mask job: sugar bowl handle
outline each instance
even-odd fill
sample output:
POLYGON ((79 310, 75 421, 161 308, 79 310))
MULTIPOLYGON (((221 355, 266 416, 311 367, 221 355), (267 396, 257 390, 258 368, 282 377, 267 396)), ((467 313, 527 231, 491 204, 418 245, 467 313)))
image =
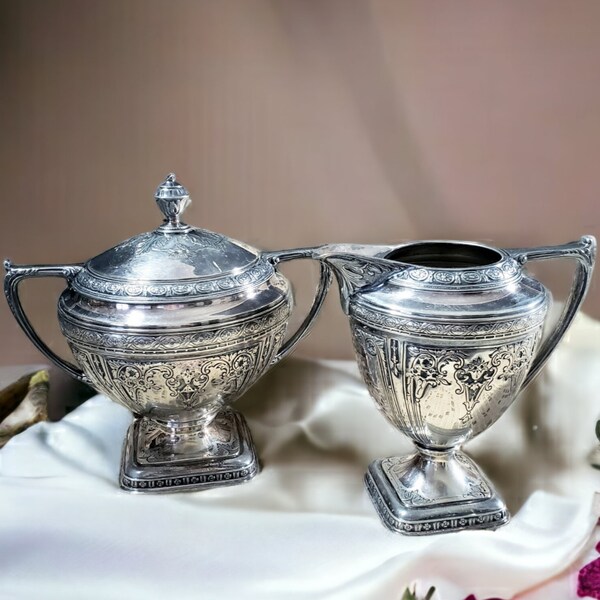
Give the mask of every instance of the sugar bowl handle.
MULTIPOLYGON (((310 327, 320 311, 332 279, 332 274, 330 268, 322 261, 320 261, 320 274, 319 281, 313 301, 312 305, 307 315, 298 328, 283 345, 275 356, 272 364, 274 365, 290 353, 296 345, 309 331, 310 327)), ((314 248, 301 248, 297 249, 269 252, 265 252, 265 257, 275 266, 282 262, 298 259, 313 259, 314 248)))
POLYGON ((553 330, 542 344, 533 361, 522 386, 523 389, 534 379, 566 332, 574 318, 589 288, 596 255, 596 239, 592 236, 583 236, 580 240, 562 245, 545 247, 512 249, 507 251, 522 265, 531 260, 544 260, 556 258, 567 258, 576 260, 576 268, 572 286, 561 315, 553 330))
POLYGON ((18 289, 19 284, 23 279, 38 277, 61 277, 70 282, 82 268, 82 265, 41 265, 21 266, 13 265, 10 260, 5 260, 4 265, 6 272, 4 283, 4 290, 9 307, 18 323, 25 333, 42 354, 59 367, 78 380, 89 383, 82 370, 58 356, 43 342, 32 326, 24 311, 20 299, 18 289))

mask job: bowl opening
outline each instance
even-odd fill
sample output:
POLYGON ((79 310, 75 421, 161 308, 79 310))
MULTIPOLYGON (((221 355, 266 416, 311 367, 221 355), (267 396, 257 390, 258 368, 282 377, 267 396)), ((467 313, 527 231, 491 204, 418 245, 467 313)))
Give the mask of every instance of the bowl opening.
POLYGON ((474 244, 469 244, 457 242, 426 242, 422 243, 409 244, 393 250, 386 255, 386 259, 421 267, 432 268, 457 269, 473 267, 480 267, 492 265, 502 260, 502 254, 498 251, 491 248, 474 244))

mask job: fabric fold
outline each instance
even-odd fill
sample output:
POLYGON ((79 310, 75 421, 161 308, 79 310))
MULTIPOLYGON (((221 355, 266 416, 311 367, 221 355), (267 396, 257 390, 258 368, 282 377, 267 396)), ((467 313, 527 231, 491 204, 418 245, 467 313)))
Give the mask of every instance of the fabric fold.
MULTIPOLYGON (((0 534, 0 597, 60 599, 158 598, 163 596, 184 598, 297 599, 397 599, 411 582, 435 585, 442 600, 462 600, 469 594, 509 598, 560 573, 581 554, 600 515, 588 487, 566 497, 538 489, 523 500, 517 482, 498 488, 518 510, 508 525, 496 531, 473 531, 418 538, 392 534, 381 525, 362 485, 364 470, 373 458, 410 451, 410 443, 383 420, 358 377, 353 363, 289 360, 258 383, 237 405, 248 418, 264 470, 248 484, 193 493, 150 496, 128 494, 117 487, 122 442, 131 418, 127 410, 98 395, 59 422, 38 424, 9 442, 0 454, 0 534)), ((521 413, 511 410, 495 427, 498 431, 474 447, 473 457, 516 455, 527 450, 521 413)), ((543 456, 536 456, 527 466, 540 483, 542 471, 543 456)), ((597 473, 581 464, 581 475, 593 479, 597 473)))

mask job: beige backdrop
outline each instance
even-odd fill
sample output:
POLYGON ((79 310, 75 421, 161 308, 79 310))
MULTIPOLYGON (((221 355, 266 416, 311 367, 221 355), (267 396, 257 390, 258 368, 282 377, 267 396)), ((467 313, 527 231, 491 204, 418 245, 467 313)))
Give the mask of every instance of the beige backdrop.
MULTIPOLYGON (((597 196, 600 173, 600 2, 552 0, 453 1, 343 0, 49 0, 3 1, 0 7, 0 171, 3 188, 0 253, 18 262, 78 262, 160 222, 152 197, 155 186, 172 169, 194 197, 187 221, 269 249, 331 241, 392 242, 408 238, 461 238, 487 240, 502 245, 532 245, 567 241, 585 233, 600 234, 600 213, 597 196)), ((306 356, 341 357, 350 355, 349 336, 334 293, 319 323, 299 351, 306 356)), ((24 297, 38 329, 55 348, 65 350, 53 316, 60 282, 29 282, 24 297)), ((19 330, 2 301, 0 363, 32 362, 41 358, 19 330)), ((541 274, 560 294, 567 288, 568 268, 547 264, 541 274)), ((305 265, 292 270, 305 305, 314 271, 305 265)), ((587 312, 600 316, 597 285, 586 303, 587 312)))

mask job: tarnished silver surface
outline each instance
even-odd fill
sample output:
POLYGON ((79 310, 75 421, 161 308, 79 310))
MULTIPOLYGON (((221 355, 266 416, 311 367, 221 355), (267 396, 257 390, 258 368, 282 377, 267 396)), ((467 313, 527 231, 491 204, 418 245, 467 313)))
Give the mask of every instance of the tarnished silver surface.
POLYGON ((308 330, 319 311, 330 282, 329 269, 322 264, 319 284, 311 310, 295 333, 283 342, 293 305, 290 283, 275 269, 279 262, 312 256, 309 249, 265 253, 221 235, 184 224, 180 218, 190 200, 187 190, 170 174, 158 188, 154 197, 165 218, 163 224, 153 231, 133 237, 83 264, 16 266, 6 260, 5 293, 14 316, 36 347, 58 366, 129 409, 137 417, 127 435, 122 464, 121 483, 124 488, 139 491, 188 490, 246 481, 258 471, 258 460, 244 419, 229 408, 265 371, 291 351, 308 330), (58 320, 78 364, 68 363, 49 349, 30 325, 19 300, 18 285, 24 278, 48 276, 66 278, 68 285, 58 301, 58 320))
POLYGON ((365 477, 368 492, 384 524, 391 529, 411 536, 464 529, 497 527, 510 519, 505 505, 485 475, 462 451, 460 446, 492 425, 509 408, 520 390, 534 378, 570 324, 587 291, 595 259, 596 243, 590 235, 576 242, 560 246, 531 249, 497 249, 479 244, 447 241, 418 242, 397 246, 328 245, 315 250, 314 256, 332 267, 338 279, 342 306, 349 317, 354 347, 360 371, 375 402, 388 421, 412 439, 418 451, 410 457, 392 457, 372 462, 365 477), (561 318, 542 343, 542 331, 550 301, 550 292, 522 268, 526 261, 568 257, 576 260, 575 281, 561 318))

